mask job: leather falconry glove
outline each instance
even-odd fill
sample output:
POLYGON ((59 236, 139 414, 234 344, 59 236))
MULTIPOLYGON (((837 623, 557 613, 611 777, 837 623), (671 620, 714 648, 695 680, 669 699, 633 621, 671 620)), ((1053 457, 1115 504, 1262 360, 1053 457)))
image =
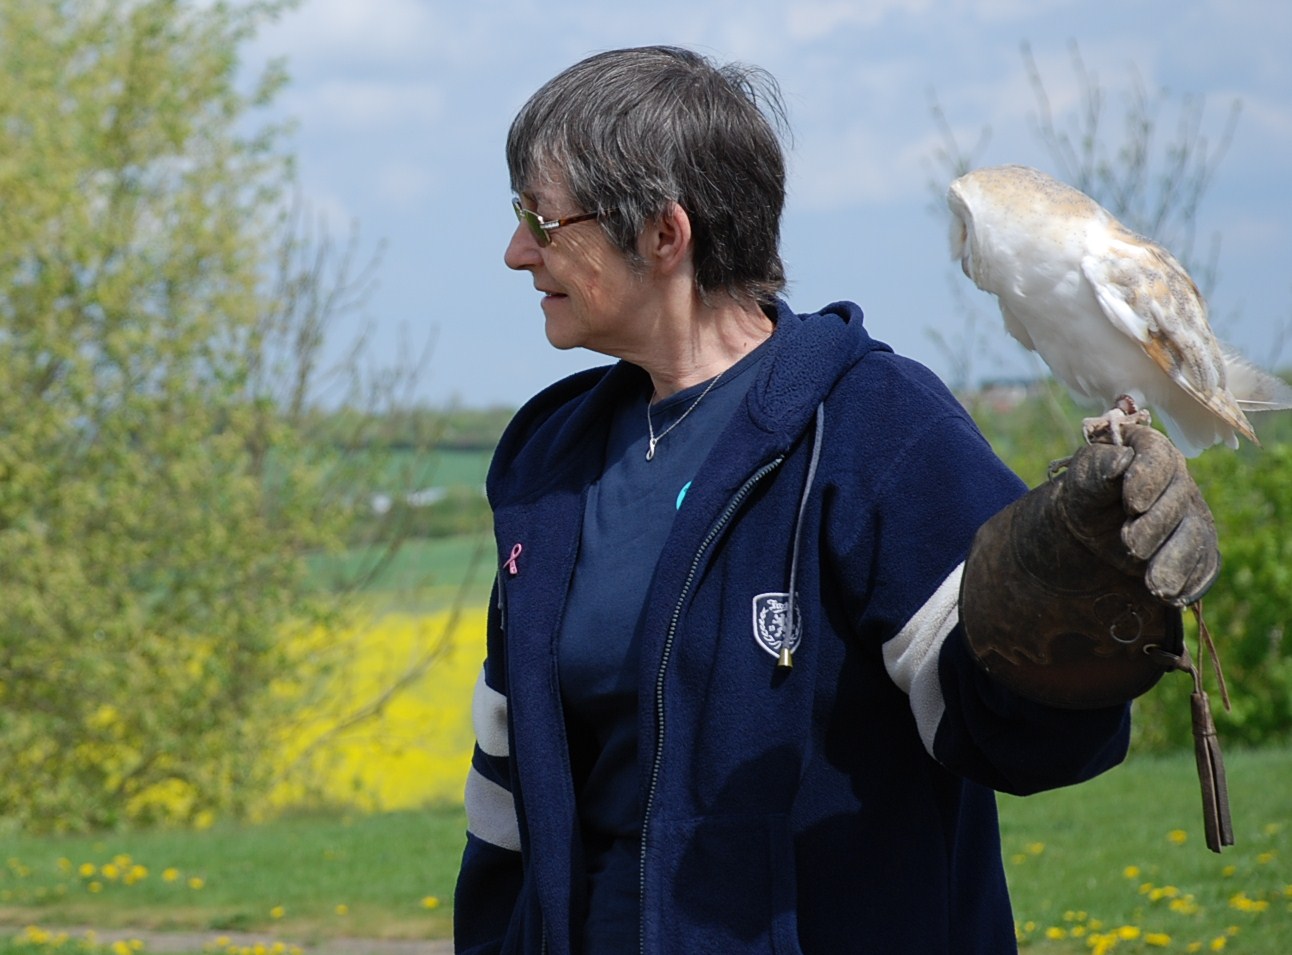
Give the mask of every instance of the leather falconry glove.
POLYGON ((1184 644, 1180 607, 1197 603, 1218 576, 1220 561, 1215 523, 1177 448, 1150 426, 1125 426, 1121 445, 1094 443, 1080 448, 1060 475, 1028 493, 986 522, 978 531, 964 566, 960 600, 962 625, 973 655, 988 674, 1021 696, 1052 706, 1077 709, 1118 705, 1146 692, 1169 670, 1180 669, 1195 674, 1194 725, 1210 845, 1231 844, 1223 770, 1206 700, 1184 644))
POLYGON ((1078 450, 1063 473, 1027 494, 986 522, 977 534, 965 565, 961 593, 961 616, 971 648, 985 671, 1021 695, 1049 705, 1073 708, 1109 706, 1129 700, 1151 688, 1165 671, 1179 667, 1184 650, 1179 608, 1200 598, 1217 576, 1220 562, 1213 519, 1178 450, 1162 435, 1146 425, 1124 428, 1124 445, 1090 444, 1078 450))

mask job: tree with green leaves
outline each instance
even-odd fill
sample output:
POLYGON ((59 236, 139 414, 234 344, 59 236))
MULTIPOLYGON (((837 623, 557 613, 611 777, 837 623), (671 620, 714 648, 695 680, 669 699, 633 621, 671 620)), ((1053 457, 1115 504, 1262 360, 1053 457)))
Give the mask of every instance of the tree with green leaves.
POLYGON ((270 388, 285 360, 310 377, 321 341, 290 343, 291 327, 300 332, 301 282, 322 280, 294 256, 302 241, 289 222, 291 164, 280 127, 261 116, 286 78, 275 64, 246 87, 239 55, 259 25, 282 10, 283 2, 197 4, 170 0, 0 0, 0 548, 0 820, 31 828, 80 829, 159 819, 182 821, 244 809, 265 781, 255 777, 282 653, 277 636, 284 623, 321 612, 305 576, 304 557, 342 542, 353 514, 333 479, 337 466, 306 445, 293 417, 304 413, 270 388))

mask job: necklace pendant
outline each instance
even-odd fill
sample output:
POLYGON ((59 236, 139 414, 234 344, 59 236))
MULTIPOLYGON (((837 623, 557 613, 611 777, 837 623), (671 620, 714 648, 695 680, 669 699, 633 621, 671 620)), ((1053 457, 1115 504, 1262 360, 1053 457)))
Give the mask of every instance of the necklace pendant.
POLYGON ((653 460, 657 442, 656 438, 653 437, 648 440, 648 448, 645 457, 647 461, 653 460))

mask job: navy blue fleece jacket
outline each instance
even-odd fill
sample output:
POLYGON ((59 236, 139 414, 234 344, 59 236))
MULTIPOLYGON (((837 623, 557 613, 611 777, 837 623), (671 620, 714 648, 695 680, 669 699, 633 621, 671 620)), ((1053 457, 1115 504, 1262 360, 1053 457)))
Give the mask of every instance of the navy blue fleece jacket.
MULTIPOLYGON (((856 306, 844 302, 803 317, 782 304, 759 375, 685 495, 657 567, 643 617, 639 687, 640 785, 643 818, 640 937, 642 953, 998 953, 1015 951, 1013 923, 1001 864, 994 789, 1023 794, 1083 780, 1119 762, 1128 743, 1128 707, 1077 713, 1053 710, 1016 698, 983 675, 967 652, 957 613, 960 570, 976 528, 1025 489, 992 452, 967 414, 931 373, 868 337, 856 306), (793 669, 775 667, 791 578, 795 596, 793 669)), ((478 743, 466 792, 469 829, 455 903, 455 935, 460 952, 559 953, 575 951, 583 909, 583 859, 556 669, 556 637, 580 536, 584 496, 602 464, 609 409, 627 389, 643 387, 644 371, 622 363, 573 376, 542 392, 519 412, 500 443, 488 480, 500 565, 475 704, 478 743)))

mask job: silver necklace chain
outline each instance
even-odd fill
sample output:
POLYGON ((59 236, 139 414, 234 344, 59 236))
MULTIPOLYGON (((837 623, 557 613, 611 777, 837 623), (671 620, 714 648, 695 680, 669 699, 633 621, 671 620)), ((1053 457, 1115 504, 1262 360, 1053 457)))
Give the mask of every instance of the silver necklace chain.
POLYGON ((651 411, 651 406, 657 393, 653 390, 647 405, 646 411, 648 426, 648 447, 645 457, 647 461, 653 460, 658 442, 681 423, 699 404, 715 386, 725 372, 725 370, 712 379, 708 385, 688 408, 671 424, 658 435, 654 433, 651 411))

